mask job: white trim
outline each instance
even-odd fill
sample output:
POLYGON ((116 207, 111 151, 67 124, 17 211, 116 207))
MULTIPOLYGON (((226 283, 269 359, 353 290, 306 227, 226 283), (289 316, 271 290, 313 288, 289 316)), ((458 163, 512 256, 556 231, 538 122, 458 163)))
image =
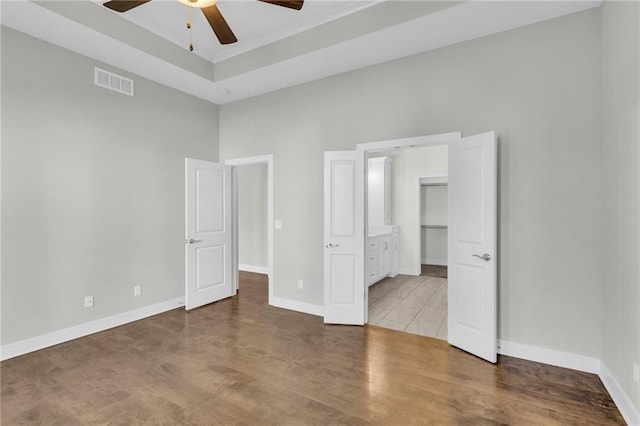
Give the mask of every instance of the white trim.
POLYGON ((86 323, 55 331, 49 333, 24 340, 4 345, 0 347, 0 360, 4 360, 42 349, 119 326, 136 321, 184 306, 184 298, 180 297, 152 305, 146 306, 86 323))
POLYGON ((247 157, 232 159, 225 160, 225 164, 233 166, 251 165, 267 163, 270 161, 273 161, 273 157, 272 153, 267 155, 263 155, 257 156, 247 157))
POLYGON ((263 274, 267 274, 268 276, 268 267, 264 266, 258 266, 243 264, 239 264, 237 268, 241 271, 249 272, 263 274))
POLYGON ((422 264, 433 265, 444 266, 448 266, 448 264, 447 260, 439 259, 424 258, 422 259, 421 260, 422 264))
POLYGON ((450 142, 458 140, 462 138, 462 132, 450 132, 452 133, 447 133, 425 136, 413 137, 407 138, 357 144, 356 149, 359 151, 373 152, 380 151, 386 151, 391 149, 408 148, 424 146, 442 145, 446 145, 450 142))
POLYGON ((504 355, 571 369, 596 374, 600 373, 600 360, 596 358, 529 345, 501 340, 498 340, 498 353, 504 355))
POLYGON ((232 245, 231 255, 232 257, 232 287, 233 285, 232 293, 234 297, 236 295, 239 288, 239 245, 238 222, 238 175, 236 167, 230 166, 231 170, 232 188, 232 245))
POLYGON ((434 176, 427 176, 419 178, 419 182, 422 187, 422 185, 429 186, 448 186, 448 175, 436 175, 434 176))
POLYGON ((276 307, 295 311, 322 317, 324 316, 324 306, 284 298, 273 296, 270 300, 269 305, 276 307))
POLYGON ((267 253, 267 271, 265 272, 268 276, 268 296, 269 304, 273 304, 272 300, 274 297, 274 218, 274 177, 274 162, 272 153, 265 155, 232 159, 225 160, 225 164, 227 164, 235 167, 239 166, 261 164, 267 164, 267 253))
POLYGON ((626 422, 630 426, 640 426, 640 412, 634 405, 631 399, 621 386, 609 369, 600 359, 596 358, 539 347, 506 341, 502 340, 498 340, 498 353, 509 356, 590 373, 597 374, 626 422))
POLYGON ((601 366, 599 376, 603 384, 626 422, 630 426, 640 426, 640 411, 634 407, 634 405, 631 399, 619 384, 615 377, 604 363, 601 363, 601 366))

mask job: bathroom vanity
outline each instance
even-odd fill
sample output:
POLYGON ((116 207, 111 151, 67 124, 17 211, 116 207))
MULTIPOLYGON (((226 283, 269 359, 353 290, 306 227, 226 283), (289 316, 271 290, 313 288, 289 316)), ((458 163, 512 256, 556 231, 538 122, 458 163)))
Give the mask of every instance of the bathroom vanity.
POLYGON ((392 277, 398 275, 398 252, 399 230, 399 226, 370 226, 367 242, 366 259, 366 280, 368 287, 386 277, 392 277))

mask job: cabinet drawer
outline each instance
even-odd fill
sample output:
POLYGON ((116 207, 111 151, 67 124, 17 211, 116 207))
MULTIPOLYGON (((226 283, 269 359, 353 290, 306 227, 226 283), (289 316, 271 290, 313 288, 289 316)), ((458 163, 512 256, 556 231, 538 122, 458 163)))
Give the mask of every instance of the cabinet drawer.
POLYGON ((377 250, 375 251, 368 251, 366 258, 366 262, 367 260, 369 263, 378 261, 378 254, 377 250))
POLYGON ((368 264, 366 281, 369 283, 375 281, 378 275, 378 266, 377 262, 369 262, 368 264))
POLYGON ((369 239, 368 242, 368 252, 374 251, 378 249, 379 245, 378 243, 378 239, 369 239))
POLYGON ((369 260, 367 264, 367 270, 368 272, 372 271, 377 273, 378 271, 379 263, 377 259, 373 260, 369 260))

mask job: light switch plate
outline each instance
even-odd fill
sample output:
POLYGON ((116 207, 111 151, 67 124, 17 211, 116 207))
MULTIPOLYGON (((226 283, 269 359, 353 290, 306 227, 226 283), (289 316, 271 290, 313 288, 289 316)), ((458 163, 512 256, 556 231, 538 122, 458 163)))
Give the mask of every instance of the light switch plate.
POLYGON ((274 228, 277 229, 282 229, 282 221, 280 220, 274 220, 274 228))

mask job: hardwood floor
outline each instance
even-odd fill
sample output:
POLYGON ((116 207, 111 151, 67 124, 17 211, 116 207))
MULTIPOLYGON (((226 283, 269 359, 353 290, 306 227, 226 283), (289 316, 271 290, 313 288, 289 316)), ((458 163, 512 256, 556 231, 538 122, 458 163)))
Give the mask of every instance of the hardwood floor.
POLYGON ((321 318, 267 306, 267 284, 260 276, 245 274, 242 278, 240 295, 190 312, 180 309, 0 363, 2 425, 31 424, 82 425, 106 424, 121 425, 149 424, 154 425, 357 425, 364 424, 397 425, 449 424, 580 425, 625 424, 597 376, 502 356, 497 365, 489 364, 438 340, 377 327, 325 326, 321 318))

